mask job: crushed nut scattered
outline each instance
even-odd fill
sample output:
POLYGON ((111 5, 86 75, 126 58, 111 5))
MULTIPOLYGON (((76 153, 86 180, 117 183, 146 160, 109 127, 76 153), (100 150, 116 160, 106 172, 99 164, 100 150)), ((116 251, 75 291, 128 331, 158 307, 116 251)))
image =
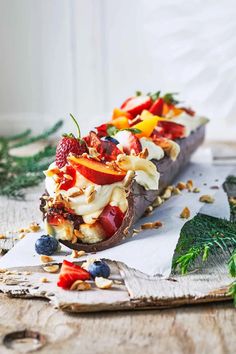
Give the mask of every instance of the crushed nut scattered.
POLYGON ((169 187, 167 187, 164 192, 161 196, 162 199, 166 200, 170 198, 171 197, 172 189, 169 187))
POLYGON ((25 238, 26 234, 24 233, 20 233, 18 237, 20 239, 21 239, 25 238))
POLYGON ((180 215, 180 218, 188 219, 190 216, 190 211, 188 207, 185 207, 182 211, 180 215))
POLYGON ((186 184, 186 188, 190 191, 192 191, 193 187, 193 181, 192 180, 188 180, 186 184))
POLYGON ((200 193, 200 189, 196 187, 193 189, 193 193, 200 193))
POLYGON ((182 193, 181 192, 179 188, 175 187, 174 187, 172 191, 173 196, 174 195, 178 195, 182 193))
POLYGON ((48 263, 53 261, 53 258, 49 256, 45 255, 41 255, 40 258, 41 262, 44 263, 48 263))
POLYGON ((41 283, 48 283, 49 281, 46 277, 42 277, 40 280, 41 283))
POLYGON ((33 222, 29 225, 29 230, 30 228, 31 232, 38 232, 40 229, 40 227, 38 223, 34 222, 33 222))
POLYGON ((182 190, 186 189, 186 184, 183 182, 179 182, 176 187, 181 191, 182 190))
POLYGON ((6 239, 6 235, 2 234, 0 234, 0 239, 6 239))
POLYGON ((81 250, 82 251, 73 250, 72 253, 72 258, 78 258, 83 256, 87 253, 85 251, 81 250))
POLYGON ((144 213, 145 216, 146 214, 146 216, 151 214, 153 210, 153 206, 149 206, 149 208, 148 206, 144 213))
POLYGON ((7 271, 8 270, 4 268, 0 268, 0 273, 6 273, 7 271))
POLYGON ((159 196, 158 195, 155 201, 154 201, 152 205, 154 208, 159 206, 164 202, 162 198, 159 196))
POLYGON ((142 230, 149 229, 156 229, 162 226, 163 224, 159 221, 155 221, 157 222, 151 222, 142 224, 141 227, 142 230))
POLYGON ((200 202, 209 203, 214 203, 215 199, 210 195, 202 195, 199 199, 200 202))
POLYGON ((56 273, 59 269, 59 265, 55 264, 56 265, 52 265, 43 267, 44 270, 49 273, 56 273))
POLYGON ((79 280, 77 280, 71 285, 70 290, 76 290, 80 291, 89 290, 91 289, 91 284, 85 281, 79 280))
POLYGON ((109 279, 101 277, 95 277, 95 284, 98 288, 103 289, 108 289, 112 287, 113 283, 113 281, 109 279))

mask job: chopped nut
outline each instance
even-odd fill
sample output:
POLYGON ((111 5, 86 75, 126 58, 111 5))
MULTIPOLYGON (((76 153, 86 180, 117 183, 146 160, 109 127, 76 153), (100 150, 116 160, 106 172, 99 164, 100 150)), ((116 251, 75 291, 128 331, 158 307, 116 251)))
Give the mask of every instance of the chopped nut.
POLYGON ((174 187, 172 191, 173 196, 174 195, 178 195, 182 193, 181 192, 179 188, 175 187, 174 187))
POLYGON ((193 181, 192 180, 188 180, 186 184, 186 188, 190 191, 192 191, 193 187, 193 181))
POLYGON ((78 258, 83 256, 87 253, 85 251, 81 250, 82 251, 73 250, 72 253, 72 258, 78 258))
POLYGON ((7 271, 8 270, 4 268, 0 268, 0 273, 6 273, 7 271))
POLYGON ((199 199, 200 202, 208 203, 212 203, 216 200, 210 195, 202 195, 199 199))
POLYGON ((40 280, 41 283, 48 283, 49 281, 46 277, 42 277, 40 280))
POLYGON ((55 264, 56 265, 52 265, 43 267, 44 270, 49 273, 56 273, 59 269, 59 265, 55 264))
POLYGON ((159 221, 155 221, 157 222, 153 222, 145 223, 141 225, 141 229, 156 229, 162 226, 162 223, 159 221))
POLYGON ((113 283, 113 281, 109 279, 101 277, 95 277, 95 283, 98 288, 103 289, 108 289, 112 287, 113 283))
POLYGON ((153 210, 153 206, 151 206, 147 207, 147 209, 145 211, 144 215, 146 215, 146 216, 151 214, 153 210))
POLYGON ((146 147, 137 155, 141 158, 146 159, 148 157, 149 153, 148 154, 148 149, 146 147))
POLYGON ((41 255, 40 258, 41 262, 44 263, 48 263, 53 261, 53 258, 49 256, 45 255, 41 255))
POLYGON ((188 219, 190 216, 190 211, 188 207, 185 207, 182 211, 180 215, 180 218, 188 219))
POLYGON ((96 192, 96 190, 94 190, 87 198, 87 203, 91 203, 95 198, 96 192))
POLYGON ((169 199, 171 196, 171 190, 172 192, 171 188, 167 187, 164 192, 162 196, 161 194, 161 198, 165 200, 169 199))
POLYGON ((127 188, 129 186, 133 179, 135 175, 135 172, 131 170, 129 170, 126 175, 124 181, 124 188, 127 188))
POLYGON ((91 288, 91 284, 85 281, 79 280, 77 280, 71 285, 70 290, 77 290, 81 291, 86 290, 90 290, 91 288))
POLYGON ((193 189, 193 193, 200 193, 200 189, 196 187, 193 189))
POLYGON ((186 189, 186 184, 183 182, 179 182, 176 187, 181 191, 182 190, 186 189))
POLYGON ((73 193, 69 195, 69 198, 74 198, 79 196, 83 194, 84 193, 82 189, 78 190, 78 191, 73 193))
POLYGON ((95 188, 95 186, 93 185, 89 185, 88 188, 87 186, 84 192, 84 193, 86 196, 87 197, 88 197, 94 192, 95 188))
POLYGON ((154 208, 159 206, 164 202, 162 198, 159 196, 158 195, 155 201, 154 201, 152 205, 154 208))
POLYGON ((2 234, 0 234, 0 239, 6 239, 6 235, 2 234))
POLYGON ((19 239, 23 239, 26 235, 24 233, 20 233, 18 237, 19 239))
POLYGON ((32 222, 29 226, 29 228, 32 232, 36 232, 40 230, 40 227, 38 223, 33 222, 33 224, 32 222))

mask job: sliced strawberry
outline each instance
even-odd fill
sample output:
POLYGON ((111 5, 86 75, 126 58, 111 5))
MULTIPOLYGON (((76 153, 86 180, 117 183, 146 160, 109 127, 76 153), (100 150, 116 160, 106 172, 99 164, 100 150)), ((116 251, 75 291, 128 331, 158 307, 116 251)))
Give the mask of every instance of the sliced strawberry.
POLYGON ((161 116, 162 114, 164 102, 163 98, 157 98, 157 99, 152 105, 149 110, 149 112, 155 115, 161 116))
POLYGON ((96 149, 96 151, 100 154, 101 158, 105 159, 107 161, 111 161, 116 160, 117 156, 122 153, 116 145, 116 144, 111 141, 104 141, 99 138, 95 132, 90 132, 89 136, 86 139, 86 141, 89 147, 92 147, 96 149))
POLYGON ((68 165, 67 165, 65 170, 65 174, 63 171, 61 178, 60 179, 60 184, 59 189, 63 190, 67 190, 71 188, 75 185, 76 179, 76 171, 72 166, 68 165))
POLYGON ((120 131, 115 135, 115 139, 118 140, 121 145, 122 145, 124 153, 129 154, 131 153, 131 149, 132 150, 137 154, 141 152, 142 148, 141 144, 137 136, 131 132, 127 130, 122 130, 124 131, 120 131))
POLYGON ((73 263, 66 260, 64 260, 60 271, 59 279, 57 283, 57 286, 61 287, 64 289, 70 289, 71 285, 77 280, 88 280, 90 279, 90 275, 86 270, 79 266, 73 263))
POLYGON ((107 238, 111 237, 118 229, 121 225, 124 218, 124 214, 120 209, 119 207, 115 206, 107 205, 99 217, 99 221, 103 228, 106 234, 107 238))
POLYGON ((96 127, 98 134, 97 134, 99 138, 104 137, 108 135, 107 131, 108 125, 107 123, 101 125, 97 127, 96 127))
POLYGON ((149 109, 152 103, 152 101, 150 97, 148 96, 134 96, 136 97, 131 97, 126 100, 121 106, 121 109, 131 114, 134 119, 138 114, 140 114, 145 109, 149 109))
POLYGON ((164 134, 163 136, 167 138, 174 139, 181 138, 185 137, 185 126, 182 125, 171 121, 159 121, 158 123, 158 127, 160 127, 164 129, 164 134))

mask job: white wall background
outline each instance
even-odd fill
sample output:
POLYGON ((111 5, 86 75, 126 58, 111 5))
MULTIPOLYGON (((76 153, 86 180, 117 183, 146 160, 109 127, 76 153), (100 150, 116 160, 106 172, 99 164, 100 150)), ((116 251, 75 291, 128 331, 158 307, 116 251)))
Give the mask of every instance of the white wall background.
MULTIPOLYGON (((212 120, 208 130, 208 137, 212 139, 224 139, 235 140, 236 132, 236 0, 68 0, 0 0, 0 134, 15 132, 30 126, 39 130, 71 112, 78 116, 84 133, 91 126, 96 125, 98 120, 104 120, 113 107, 119 105, 123 99, 138 89, 145 91, 159 90, 180 92, 183 99, 200 113, 209 116, 212 120)), ((72 123, 67 125, 72 129, 72 123)))

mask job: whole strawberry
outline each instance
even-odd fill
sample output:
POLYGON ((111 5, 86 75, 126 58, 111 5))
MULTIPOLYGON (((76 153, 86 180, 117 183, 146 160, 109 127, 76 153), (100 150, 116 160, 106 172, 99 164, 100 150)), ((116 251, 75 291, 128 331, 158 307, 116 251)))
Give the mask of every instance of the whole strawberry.
POLYGON ((82 155, 82 154, 87 152, 87 147, 85 141, 83 141, 80 137, 80 131, 79 126, 75 118, 70 114, 71 117, 75 123, 77 127, 78 131, 78 138, 76 138, 73 134, 63 135, 57 146, 56 153, 56 165, 60 168, 64 167, 66 165, 67 161, 67 156, 71 153, 72 153, 76 155, 82 155))

